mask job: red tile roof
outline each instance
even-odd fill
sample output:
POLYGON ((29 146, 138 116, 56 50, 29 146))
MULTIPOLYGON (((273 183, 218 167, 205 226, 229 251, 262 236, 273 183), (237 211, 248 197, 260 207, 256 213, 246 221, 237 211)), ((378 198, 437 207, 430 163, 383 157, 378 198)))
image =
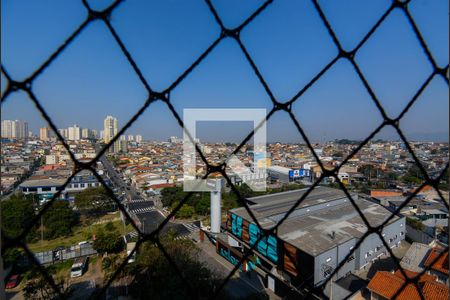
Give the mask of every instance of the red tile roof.
MULTIPOLYGON (((388 299, 391 299, 402 286, 404 283, 403 279, 389 272, 385 271, 378 271, 375 275, 371 280, 367 288, 371 291, 388 299)), ((396 299, 399 300, 417 300, 421 299, 419 293, 416 288, 413 284, 408 284, 398 295, 396 299)))
POLYGON ((426 282, 423 287, 422 290, 423 295, 425 299, 430 300, 450 299, 449 298, 449 290, 448 286, 441 284, 437 282, 426 282))
MULTIPOLYGON (((433 275, 430 275, 425 273, 420 276, 419 281, 420 282, 433 281, 431 282, 436 281, 437 277, 433 275)), ((407 277, 413 279, 419 275, 419 273, 404 269, 404 271, 407 277)), ((395 271, 394 275, 404 280, 404 277, 402 273, 399 268, 399 270, 395 271)))
MULTIPOLYGON (((431 268, 432 269, 439 272, 449 275, 449 255, 448 251, 443 255, 435 262, 431 268)), ((441 251, 438 250, 440 249, 435 248, 434 247, 428 256, 424 264, 426 266, 424 267, 429 267, 434 260, 440 255, 441 251)))
MULTIPOLYGON (((419 285, 420 291, 418 291, 415 285, 411 283, 407 284, 405 288, 397 295, 396 299, 401 300, 412 300, 421 299, 420 292, 424 297, 427 300, 448 299, 449 289, 446 285, 434 281, 437 277, 427 274, 423 274, 419 279, 419 285)), ((393 274, 386 271, 378 271, 368 284, 367 288, 372 292, 388 299, 392 299, 399 289, 402 287, 405 282, 403 274, 398 270, 393 274)), ((405 269, 406 276, 410 278, 416 277, 419 274, 405 269)))

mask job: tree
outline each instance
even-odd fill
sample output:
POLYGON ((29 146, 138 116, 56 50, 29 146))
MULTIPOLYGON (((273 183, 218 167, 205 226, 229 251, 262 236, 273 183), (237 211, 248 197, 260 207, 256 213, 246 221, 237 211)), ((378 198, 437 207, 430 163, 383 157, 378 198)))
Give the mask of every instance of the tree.
POLYGON ((209 213, 210 209, 210 201, 209 197, 204 197, 204 194, 202 194, 202 196, 200 200, 196 202, 195 207, 195 213, 201 215, 206 215, 209 213))
POLYGON ((110 221, 106 223, 105 226, 105 230, 109 231, 110 232, 115 231, 116 229, 114 225, 111 221, 110 221))
POLYGON ((417 179, 423 180, 424 178, 424 176, 422 172, 418 166, 414 164, 408 170, 405 176, 414 177, 419 178, 417 179))
POLYGON ((92 187, 86 189, 75 196, 75 205, 78 210, 86 214, 98 216, 106 213, 115 209, 115 203, 107 191, 104 187, 92 187))
POLYGON ((115 230, 110 230, 106 231, 102 229, 95 233, 97 234, 93 243, 93 247, 97 252, 101 254, 108 253, 115 253, 120 252, 123 248, 123 241, 120 234, 115 230))
POLYGON ((161 192, 162 199, 161 200, 164 206, 169 207, 171 207, 175 201, 179 201, 186 197, 187 193, 185 193, 181 187, 167 187, 169 188, 164 188, 161 192))
MULTIPOLYGON (((35 215, 33 202, 31 196, 26 196, 21 193, 12 195, 9 200, 1 201, 1 218, 3 234, 4 234, 10 238, 13 238, 18 236, 22 233, 23 229, 29 226, 35 215)), ((31 240, 35 237, 36 227, 34 227, 27 236, 27 241, 31 240)))
POLYGON ((62 278, 58 278, 55 280, 55 284, 59 291, 59 293, 55 291, 48 281, 41 275, 40 275, 28 281, 23 289, 23 292, 25 299, 60 299, 60 295, 63 299, 69 297, 70 293, 70 288, 68 282, 62 278))
POLYGON ((177 217, 180 218, 191 218, 195 213, 195 211, 193 207, 187 204, 184 204, 178 211, 176 214, 177 217))
POLYGON ((22 251, 17 248, 6 248, 2 254, 3 263, 4 265, 4 269, 6 269, 11 266, 17 265, 18 262, 20 257, 23 255, 23 251, 22 251))
POLYGON ((128 265, 125 274, 133 277, 132 283, 129 287, 130 294, 137 299, 186 299, 186 295, 190 295, 190 292, 195 293, 194 297, 197 299, 205 298, 213 293, 214 286, 218 284, 219 280, 218 276, 213 273, 202 263, 198 261, 199 251, 192 242, 185 240, 175 240, 173 234, 170 233, 161 237, 161 242, 165 250, 182 274, 178 274, 174 268, 168 261, 157 245, 150 242, 146 242, 140 247, 140 251, 135 262, 128 265), (180 275, 188 280, 191 289, 186 286, 180 275))
POLYGON ((64 236, 68 236, 72 234, 72 227, 78 223, 78 217, 70 207, 68 202, 63 200, 56 200, 51 207, 47 210, 43 216, 43 224, 45 228, 44 234, 46 239, 53 239, 57 237, 64 236))

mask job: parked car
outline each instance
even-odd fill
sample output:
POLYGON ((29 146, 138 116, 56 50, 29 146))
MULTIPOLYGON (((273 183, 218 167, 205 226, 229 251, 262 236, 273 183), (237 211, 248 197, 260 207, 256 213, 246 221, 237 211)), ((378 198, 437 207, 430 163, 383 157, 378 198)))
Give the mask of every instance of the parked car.
POLYGON ((80 257, 82 258, 77 258, 74 262, 72 266, 70 274, 72 278, 82 276, 86 268, 88 260, 88 257, 80 257))
POLYGON ((14 288, 19 285, 20 280, 20 276, 17 274, 10 276, 7 282, 6 283, 5 287, 6 289, 10 289, 14 288))

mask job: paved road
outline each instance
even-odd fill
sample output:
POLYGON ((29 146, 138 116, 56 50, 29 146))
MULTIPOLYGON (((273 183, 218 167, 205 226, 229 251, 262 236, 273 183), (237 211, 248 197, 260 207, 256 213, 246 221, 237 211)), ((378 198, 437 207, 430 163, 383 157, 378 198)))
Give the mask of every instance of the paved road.
MULTIPOLYGON (((225 286, 224 289, 231 298, 236 299, 248 297, 255 293, 264 293, 268 295, 270 299, 281 299, 263 286, 262 282, 255 272, 250 272, 244 273, 237 271, 233 277, 228 282, 225 286)), ((225 259, 217 254, 214 246, 209 241, 205 240, 204 242, 197 243, 196 246, 202 251, 202 255, 199 256, 199 260, 207 264, 212 271, 224 278, 231 272, 234 266, 225 259)))
MULTIPOLYGON (((127 197, 132 199, 143 198, 143 197, 132 185, 128 185, 122 178, 120 173, 114 169, 114 167, 111 161, 110 162, 104 154, 100 159, 100 161, 103 165, 114 187, 120 190, 125 192, 125 194, 127 197)), ((95 146, 96 151, 98 152, 101 150, 101 146, 97 143, 95 146)))

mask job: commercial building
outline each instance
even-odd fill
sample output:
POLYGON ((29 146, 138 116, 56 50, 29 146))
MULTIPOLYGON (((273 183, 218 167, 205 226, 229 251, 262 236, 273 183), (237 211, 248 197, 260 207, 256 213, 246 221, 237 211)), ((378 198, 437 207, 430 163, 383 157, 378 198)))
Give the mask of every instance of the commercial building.
MULTIPOLYGON (((25 194, 37 194, 40 199, 50 198, 59 191, 63 192, 63 197, 66 192, 79 192, 87 188, 94 187, 99 187, 102 185, 97 179, 94 175, 87 170, 83 170, 76 174, 66 186, 64 190, 63 190, 63 186, 66 182, 67 178, 60 176, 56 178, 50 177, 39 179, 30 179, 25 181, 19 185, 20 190, 25 194)), ((105 182, 108 184, 111 182, 105 178, 105 182)))
POLYGON ((27 195, 28 194, 34 194, 38 195, 39 199, 50 199, 53 195, 59 191, 61 191, 63 186, 67 179, 61 178, 54 179, 52 178, 47 178, 45 179, 37 179, 27 180, 20 184, 19 187, 23 194, 27 195))
POLYGON ((270 179, 279 181, 283 183, 288 183, 292 181, 289 176, 289 172, 293 170, 292 169, 280 166, 270 166, 267 170, 270 179))
MULTIPOLYGON (((303 201, 278 228, 277 236, 271 235, 260 240, 247 263, 247 267, 259 268, 265 275, 264 281, 276 292, 286 286, 297 287, 306 282, 314 286, 320 285, 328 278, 366 232, 367 228, 359 215, 345 194, 340 190, 323 187, 317 187, 307 195, 303 201)), ((264 229, 269 229, 274 226, 284 217, 286 213, 308 189, 303 189, 274 194, 261 196, 248 199, 255 217, 264 229)), ((229 210, 226 225, 228 237, 228 244, 235 249, 248 250, 262 234, 244 207, 229 210)), ((364 268, 387 252, 378 235, 372 234, 368 235, 332 279, 337 280, 346 276, 352 271, 364 268)), ((353 193, 352 197, 371 225, 375 227, 391 216, 391 212, 377 203, 362 198, 353 193)), ((401 216, 394 216, 383 229, 382 234, 386 242, 392 248, 398 246, 405 236, 405 218, 401 216)))
POLYGON ((304 179, 309 179, 309 181, 312 174, 311 169, 307 168, 293 169, 280 166, 270 166, 267 168, 267 172, 269 177, 272 181, 277 181, 281 183, 288 183, 304 179))

